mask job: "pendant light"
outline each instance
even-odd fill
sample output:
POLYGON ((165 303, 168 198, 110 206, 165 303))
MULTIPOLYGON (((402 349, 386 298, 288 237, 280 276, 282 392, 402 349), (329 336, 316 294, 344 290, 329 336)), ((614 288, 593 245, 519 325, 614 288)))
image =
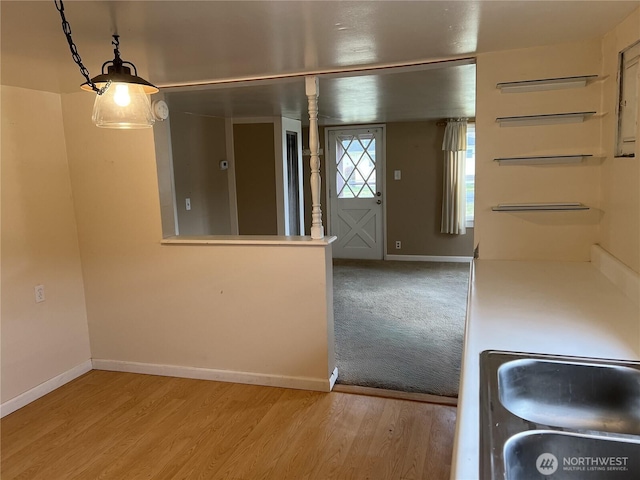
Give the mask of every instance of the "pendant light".
MULTIPOLYGON (((151 127, 154 122, 149 95, 159 91, 156 87, 137 75, 137 68, 130 62, 125 62, 120 58, 119 45, 119 35, 113 35, 114 59, 103 64, 101 74, 89 80, 100 90, 108 86, 103 93, 97 95, 94 105, 92 120, 98 127, 126 129, 151 127), (134 74, 130 73, 133 67, 134 74)), ((80 86, 85 92, 94 90, 88 81, 80 86)))
POLYGON ((121 60, 119 46, 119 35, 113 35, 114 59, 106 62, 102 66, 102 73, 90 79, 88 70, 84 66, 71 37, 71 28, 64 15, 64 5, 62 0, 53 0, 62 18, 62 27, 68 42, 72 56, 86 80, 81 86, 83 90, 96 92, 96 98, 93 111, 92 120, 99 127, 121 129, 147 128, 153 126, 154 120, 149 95, 158 92, 158 88, 149 82, 138 76, 136 67, 133 63, 121 60))

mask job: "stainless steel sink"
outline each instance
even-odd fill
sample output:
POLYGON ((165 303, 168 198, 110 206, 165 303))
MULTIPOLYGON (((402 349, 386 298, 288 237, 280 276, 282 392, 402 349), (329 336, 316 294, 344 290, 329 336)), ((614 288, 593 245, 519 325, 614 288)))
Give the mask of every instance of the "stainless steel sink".
POLYGON ((505 479, 538 479, 548 477, 554 480, 563 479, 590 480, 637 479, 640 466, 638 451, 640 443, 627 439, 620 439, 554 431, 534 430, 517 434, 507 440, 504 447, 505 479))
POLYGON ((640 478, 640 362, 632 362, 494 351, 486 351, 481 354, 480 424, 480 479, 487 479, 601 479, 623 480, 640 478), (586 465, 590 462, 605 462, 610 460, 588 460, 595 458, 628 458, 614 461, 626 464, 614 471, 614 465, 586 465), (554 461, 556 470, 551 472, 554 461))
POLYGON ((567 362, 555 360, 529 359, 511 360, 498 368, 498 389, 500 403, 513 414, 527 421, 558 427, 640 435, 640 370, 624 366, 594 363, 567 362))

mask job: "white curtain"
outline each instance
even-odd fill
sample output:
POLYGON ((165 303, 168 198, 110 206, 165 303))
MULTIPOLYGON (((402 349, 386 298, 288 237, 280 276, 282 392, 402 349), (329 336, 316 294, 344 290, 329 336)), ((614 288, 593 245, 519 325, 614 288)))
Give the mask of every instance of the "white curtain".
POLYGON ((444 153, 443 197, 441 227, 441 233, 460 235, 466 233, 466 199, 465 176, 465 164, 467 144, 466 138, 467 124, 466 119, 456 121, 447 121, 442 148, 444 153))

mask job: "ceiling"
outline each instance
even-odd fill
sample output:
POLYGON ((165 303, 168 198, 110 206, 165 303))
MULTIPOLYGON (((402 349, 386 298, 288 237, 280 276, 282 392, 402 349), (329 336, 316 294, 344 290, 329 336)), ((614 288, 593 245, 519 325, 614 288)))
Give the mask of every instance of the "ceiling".
MULTIPOLYGON (((329 75, 319 77, 319 123, 333 125, 362 123, 407 121, 475 116, 475 65, 465 61, 456 61, 406 70, 401 68, 387 69, 371 74, 363 74, 344 76, 329 75)), ((241 86, 224 84, 193 89, 183 87, 164 89, 171 112, 182 112, 221 117, 259 117, 282 116, 308 122, 304 80, 301 76, 288 79, 245 82, 241 86)))
MULTIPOLYGON (((464 65, 442 68, 420 68, 339 78, 339 72, 374 66, 393 66, 471 57, 478 53, 568 42, 601 37, 640 5, 640 1, 352 1, 75 1, 67 0, 65 10, 78 50, 92 75, 96 75, 102 63, 112 57, 110 34, 120 33, 122 57, 137 64, 143 76, 159 86, 232 81, 232 87, 188 91, 171 108, 196 109, 202 114, 247 116, 300 115, 307 108, 303 81, 294 75, 313 73, 333 73, 320 78, 320 117, 335 123, 474 116, 475 65, 464 65), (295 78, 238 86, 237 81, 276 76, 295 78)), ((53 1, 1 1, 2 84, 58 92, 75 92, 83 79, 71 59, 53 1)))

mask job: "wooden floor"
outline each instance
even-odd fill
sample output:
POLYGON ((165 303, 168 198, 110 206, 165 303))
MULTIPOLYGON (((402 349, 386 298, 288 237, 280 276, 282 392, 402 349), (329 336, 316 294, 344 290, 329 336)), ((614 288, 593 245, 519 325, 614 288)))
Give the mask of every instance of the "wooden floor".
POLYGON ((444 480, 449 478, 456 407, 333 392, 329 394, 276 388, 102 371, 92 371, 1 420, 1 480, 23 479, 36 480, 222 479, 235 480, 275 479, 316 480, 415 479, 444 480))

